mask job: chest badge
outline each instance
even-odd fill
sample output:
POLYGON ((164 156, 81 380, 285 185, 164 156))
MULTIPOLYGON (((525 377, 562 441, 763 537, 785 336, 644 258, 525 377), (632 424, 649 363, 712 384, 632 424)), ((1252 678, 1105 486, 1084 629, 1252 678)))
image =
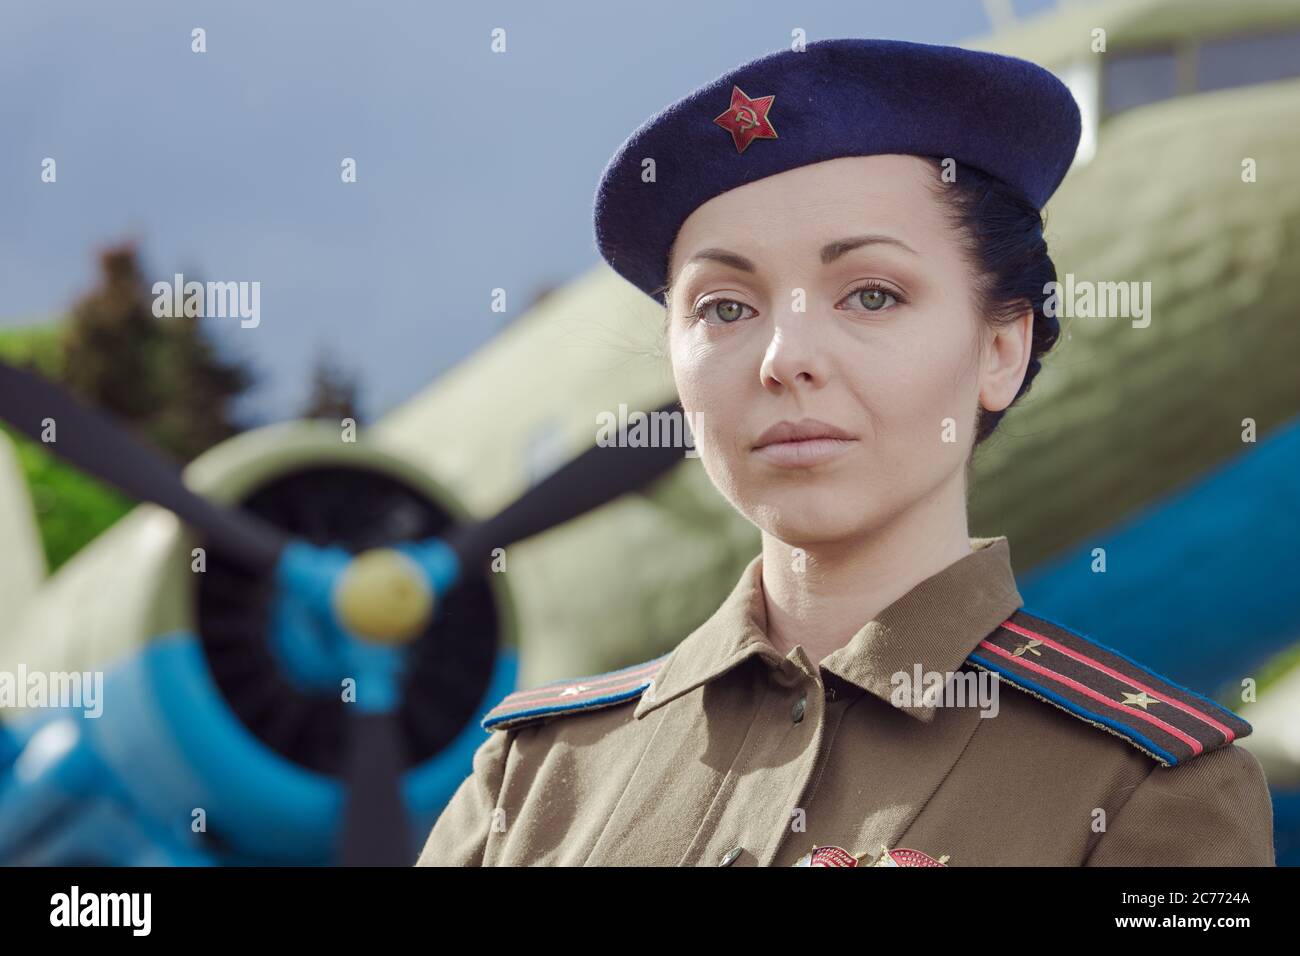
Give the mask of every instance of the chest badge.
POLYGON ((944 854, 936 860, 923 852, 908 848, 898 848, 891 850, 881 844, 881 853, 878 859, 870 865, 874 867, 946 867, 949 856, 944 854))
POLYGON ((814 846, 812 850, 798 859, 793 865, 797 867, 855 867, 859 865, 859 860, 843 848, 836 846, 814 846))

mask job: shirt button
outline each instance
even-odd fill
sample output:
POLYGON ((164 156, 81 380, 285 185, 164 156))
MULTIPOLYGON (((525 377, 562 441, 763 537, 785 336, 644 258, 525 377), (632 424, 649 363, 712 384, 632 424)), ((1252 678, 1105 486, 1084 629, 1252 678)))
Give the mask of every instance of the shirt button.
POLYGON ((729 851, 723 856, 719 865, 724 867, 732 864, 739 856, 742 852, 742 848, 736 847, 729 851))
POLYGON ((802 694, 793 706, 791 713, 793 722, 797 724, 802 720, 805 712, 806 704, 806 694, 802 694))

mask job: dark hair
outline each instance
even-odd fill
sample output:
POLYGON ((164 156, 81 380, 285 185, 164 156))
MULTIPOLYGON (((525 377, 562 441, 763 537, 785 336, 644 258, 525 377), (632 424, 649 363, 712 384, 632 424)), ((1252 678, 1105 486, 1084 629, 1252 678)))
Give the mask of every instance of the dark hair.
MULTIPOLYGON (((1043 233, 1045 219, 1039 209, 1022 195, 998 179, 972 167, 960 167, 951 183, 936 177, 934 193, 950 210, 954 223, 964 235, 966 256, 973 272, 978 276, 978 310, 992 326, 1007 324, 1022 316, 1027 305, 1033 309, 1031 353, 1023 381, 1009 408, 1028 391, 1041 366, 1041 358, 1055 345, 1059 336, 1059 320, 1044 313, 1045 286, 1057 280, 1056 268, 1049 255, 1043 233)), ((991 412, 980 407, 977 411, 974 447, 983 442, 996 428, 1006 410, 991 412)), ((934 159, 935 171, 943 169, 938 159, 934 159)))

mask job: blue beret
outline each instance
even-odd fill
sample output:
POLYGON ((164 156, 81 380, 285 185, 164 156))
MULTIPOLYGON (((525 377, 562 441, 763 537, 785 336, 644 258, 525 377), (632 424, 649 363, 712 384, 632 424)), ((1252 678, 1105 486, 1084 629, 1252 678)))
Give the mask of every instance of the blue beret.
POLYGON ((1080 113, 1068 88, 1049 71, 1022 59, 946 46, 877 39, 833 39, 808 43, 803 52, 783 51, 761 57, 728 72, 656 114, 634 131, 607 164, 596 192, 594 211, 596 242, 602 257, 624 278, 662 303, 670 248, 685 218, 709 199, 743 184, 791 169, 840 157, 896 153, 954 159, 958 165, 974 167, 1007 183, 1041 210, 1070 167, 1080 135, 1080 113), (655 182, 642 182, 644 160, 655 160, 655 182))

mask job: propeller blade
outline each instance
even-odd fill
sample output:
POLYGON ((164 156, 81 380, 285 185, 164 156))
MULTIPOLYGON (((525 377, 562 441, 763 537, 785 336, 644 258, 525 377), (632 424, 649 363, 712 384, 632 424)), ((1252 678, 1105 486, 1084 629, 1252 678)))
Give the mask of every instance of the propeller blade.
POLYGON ((176 466, 108 416, 77 401, 67 390, 35 373, 0 363, 0 418, 68 462, 135 499, 160 505, 206 536, 214 548, 254 572, 272 572, 289 538, 282 531, 245 512, 217 505, 187 489, 176 466), (45 442, 42 438, 47 418, 55 423, 55 441, 45 442))
POLYGON ((401 792, 401 780, 405 765, 402 734, 396 710, 368 712, 358 710, 349 718, 347 752, 344 765, 344 783, 347 789, 342 828, 341 861, 344 866, 411 866, 415 859, 406 807, 401 792))
MULTIPOLYGON (((484 521, 465 525, 452 531, 445 539, 459 558, 460 567, 476 567, 486 561, 493 549, 527 539, 595 509, 646 484, 666 472, 684 458, 682 447, 631 447, 621 440, 618 445, 608 447, 594 446, 541 481, 496 515, 484 521)), ((653 413, 682 413, 680 405, 674 402, 653 413)))

